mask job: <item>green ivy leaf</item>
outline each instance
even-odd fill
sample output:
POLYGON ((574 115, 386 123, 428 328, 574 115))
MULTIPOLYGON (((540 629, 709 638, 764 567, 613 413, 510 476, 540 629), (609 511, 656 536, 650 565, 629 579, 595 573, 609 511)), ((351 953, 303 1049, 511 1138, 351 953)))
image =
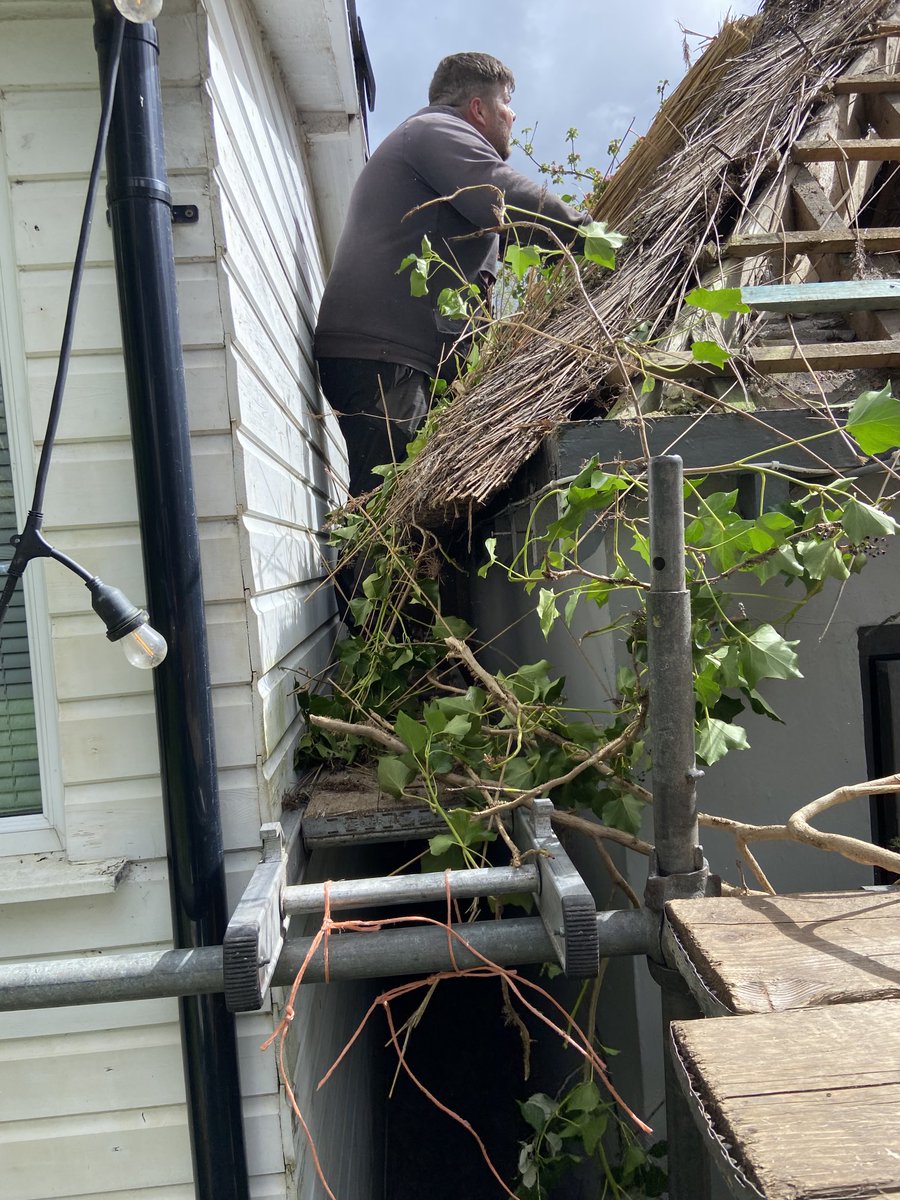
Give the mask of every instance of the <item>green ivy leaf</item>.
POLYGON ((529 1126, 537 1132, 541 1131, 545 1125, 556 1111, 556 1102, 547 1095, 542 1093, 536 1093, 523 1102, 519 1102, 520 1112, 529 1126))
POLYGON ((610 269, 615 269, 615 250, 622 247, 626 240, 625 236, 609 229, 605 222, 592 221, 580 227, 579 232, 584 239, 582 250, 584 257, 590 260, 610 269))
POLYGON ((798 658, 792 647, 798 642, 787 642, 770 624, 764 624, 752 632, 742 645, 740 653, 741 671, 750 688, 754 688, 761 679, 768 678, 782 679, 803 677, 797 666, 798 658))
POLYGON ((420 757, 424 752, 429 740, 429 731, 426 725, 421 724, 410 717, 407 713, 400 711, 397 715, 395 726, 395 731, 398 736, 414 755, 420 757))
POLYGON ((429 847, 430 853, 436 857, 440 857, 458 845, 457 839, 451 834, 438 834, 429 839, 429 847))
POLYGON ((897 529, 897 523, 892 517, 875 507, 852 498, 845 503, 841 522, 851 542, 858 545, 867 537, 879 537, 893 535, 897 529))
POLYGON ((459 714, 452 717, 447 723, 443 731, 447 737, 458 738, 464 738, 471 732, 472 724, 472 718, 464 714, 459 714))
POLYGON ((530 245, 521 246, 516 244, 512 244, 507 247, 503 260, 508 263, 518 280, 522 280, 528 269, 532 267, 541 267, 541 255, 538 248, 530 245))
POLYGON ((699 286, 686 295, 684 303, 724 317, 737 313, 750 313, 749 307, 742 301, 740 288, 707 289, 699 286))
POLYGON ((620 794, 603 804, 600 815, 603 823, 615 828, 620 829, 632 834, 637 834, 640 830, 644 804, 635 797, 627 794, 620 794))
POLYGON ((383 756, 378 758, 377 773, 378 783, 382 790, 391 795, 400 796, 416 775, 416 771, 405 763, 398 756, 383 756))
POLYGON ((762 583, 764 583, 778 574, 784 574, 794 577, 799 577, 803 575, 803 568, 792 546, 783 546, 767 559, 752 566, 751 570, 762 583))
POLYGON ((691 344, 692 360, 699 363, 712 365, 721 369, 731 357, 730 351, 712 341, 696 341, 691 344))
POLYGON ((489 569, 497 562, 496 553, 497 537, 490 537, 485 540, 485 548, 488 554, 488 561, 480 567, 478 569, 477 573, 480 578, 485 578, 489 569))
POLYGON ((593 1156, 597 1149, 608 1125, 608 1117, 605 1111, 594 1115, 581 1129, 581 1136, 585 1151, 589 1156, 593 1156))
POLYGON ((751 709, 759 715, 764 715, 776 722, 783 724, 785 723, 768 703, 756 690, 752 689, 746 689, 746 693, 750 702, 751 709))
POLYGON ((438 616, 435 620, 432 630, 432 636, 437 640, 443 640, 448 637, 453 637, 459 640, 465 640, 474 630, 462 619, 450 616, 446 617, 438 616))
POLYGON ((441 315, 450 319, 465 320, 470 316, 468 303, 464 295, 465 289, 447 287, 441 290, 436 301, 438 310, 441 315))
POLYGON ((597 1085, 592 1081, 585 1081, 575 1086, 565 1099, 564 1104, 565 1109, 575 1112, 590 1112, 596 1109, 601 1103, 602 1099, 597 1085))
POLYGON ((696 734, 696 749, 697 757, 710 766, 719 760, 732 749, 749 749, 746 733, 742 727, 724 722, 716 718, 708 717, 698 722, 696 734))
POLYGON ((642 1147, 635 1142, 631 1142, 627 1146, 623 1155, 620 1169, 622 1183, 626 1186, 631 1183, 637 1170, 647 1162, 647 1156, 642 1147))
POLYGON ((890 382, 880 391, 866 391, 859 396, 852 406, 845 425, 865 454, 873 455, 889 451, 900 446, 900 401, 892 395, 890 382))
POLYGON ((541 588, 537 608, 542 634, 547 638, 558 616, 555 592, 551 589, 541 588))
POLYGON ((571 593, 566 602, 564 613, 564 621, 567 627, 570 628, 581 597, 579 589, 571 593))
POLYGON ((707 657, 716 664, 719 674, 720 687, 737 687, 740 681, 739 674, 740 667, 738 646, 733 643, 729 643, 710 653, 707 657))
POLYGON ((650 563, 650 549, 649 538, 644 535, 635 532, 633 536, 632 550, 638 554, 645 562, 648 566, 650 563))
POLYGON ((535 782, 532 769, 527 760, 521 756, 510 760, 505 764, 503 779, 504 787, 514 791, 526 791, 531 789, 535 782))
POLYGON ((720 668, 718 662, 710 660, 707 655, 705 668, 694 678, 694 688, 697 701, 706 708, 712 707, 718 700, 721 695, 721 688, 718 676, 720 668))
POLYGON ((806 571, 813 580, 832 578, 842 581, 849 577, 849 568, 842 553, 832 540, 820 541, 809 539, 797 543, 797 552, 806 571))

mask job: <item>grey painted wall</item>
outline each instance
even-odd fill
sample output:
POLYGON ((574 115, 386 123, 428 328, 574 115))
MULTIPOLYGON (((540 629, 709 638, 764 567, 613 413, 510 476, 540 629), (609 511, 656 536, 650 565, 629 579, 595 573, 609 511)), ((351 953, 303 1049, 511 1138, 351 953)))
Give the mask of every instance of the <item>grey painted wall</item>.
MULTIPOLYGON (((900 546, 887 543, 887 552, 841 588, 832 580, 792 623, 787 636, 797 639, 803 680, 766 682, 763 693, 786 723, 741 713, 752 749, 731 754, 711 768, 698 786, 699 809, 760 824, 783 822, 793 810, 840 785, 868 778, 863 726, 863 708, 857 629, 892 621, 900 606, 900 546)), ((533 609, 538 596, 528 597, 497 568, 483 580, 470 575, 471 617, 486 648, 486 663, 508 669, 510 657, 520 663, 547 657, 567 679, 566 696, 574 704, 602 708, 613 694, 616 668, 627 661, 621 638, 584 636, 592 628, 610 622, 609 609, 593 615, 581 610, 570 633, 559 624, 545 641, 533 609)), ((664 1126, 659 994, 641 959, 611 962, 604 984, 598 1025, 600 1040, 621 1050, 612 1067, 624 1094, 659 1132, 664 1126)), ((848 889, 872 882, 872 871, 840 857, 786 842, 758 844, 757 855, 777 892, 848 889)), ((497 555, 505 560, 519 548, 529 509, 525 505, 507 510, 477 531, 472 545, 478 563, 484 536, 497 536, 497 555)), ((733 839, 716 831, 700 830, 710 868, 732 884, 741 885, 733 839)), ((863 838, 871 837, 868 801, 863 799, 824 815, 819 826, 863 838)), ((580 841, 569 846, 602 908, 610 905, 610 884, 592 849, 580 841)), ((639 895, 643 889, 648 864, 639 855, 622 853, 618 862, 639 895)), ((586 566, 600 573, 606 572, 606 550, 600 544, 586 566)), ((762 613, 763 598, 742 595, 747 611, 762 613)), ((792 596, 777 583, 772 594, 783 602, 792 596)), ((652 819, 648 811, 643 834, 652 842, 652 819)), ((756 886, 746 870, 748 886, 756 886)), ((635 572, 647 573, 640 562, 635 572)))

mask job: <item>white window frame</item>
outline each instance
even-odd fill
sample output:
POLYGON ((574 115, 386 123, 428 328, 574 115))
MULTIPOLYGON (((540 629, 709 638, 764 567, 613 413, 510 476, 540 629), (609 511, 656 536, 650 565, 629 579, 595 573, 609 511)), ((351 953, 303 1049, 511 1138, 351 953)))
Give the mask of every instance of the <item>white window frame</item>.
MULTIPOLYGON (((43 811, 37 814, 0 817, 0 856, 58 851, 63 848, 64 818, 64 790, 61 769, 57 696, 52 649, 51 623, 42 560, 34 560, 28 567, 19 586, 24 586, 25 605, 35 709, 38 754, 43 811)), ((18 526, 22 529, 35 483, 35 446, 32 428, 12 216, 4 139, 0 129, 0 368, 12 465, 13 486, 18 526)), ((12 547, 0 547, 0 560, 11 558, 12 547)))

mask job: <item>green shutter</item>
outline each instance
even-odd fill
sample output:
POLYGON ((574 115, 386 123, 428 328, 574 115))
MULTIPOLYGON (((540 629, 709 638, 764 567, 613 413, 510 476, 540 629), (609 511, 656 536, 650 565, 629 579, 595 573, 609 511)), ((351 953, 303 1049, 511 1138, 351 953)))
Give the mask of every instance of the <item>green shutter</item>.
MULTIPOLYGON (((20 582, 0 630, 0 817, 41 812, 42 804, 38 762, 36 724, 23 590, 20 582)), ((2 385, 0 381, 0 562, 11 557, 10 539, 17 531, 8 437, 2 385)))

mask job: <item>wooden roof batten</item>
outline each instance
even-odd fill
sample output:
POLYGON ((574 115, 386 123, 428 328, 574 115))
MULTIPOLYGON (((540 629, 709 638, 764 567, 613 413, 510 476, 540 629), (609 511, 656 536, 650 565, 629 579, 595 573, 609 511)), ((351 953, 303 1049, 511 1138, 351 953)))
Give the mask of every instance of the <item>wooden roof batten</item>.
POLYGON ((759 16, 727 24, 670 99, 646 139, 631 152, 601 198, 595 215, 630 235, 617 272, 586 274, 585 285, 610 334, 620 342, 642 320, 651 321, 651 346, 642 359, 652 372, 658 354, 663 376, 683 367, 688 393, 672 378, 636 400, 643 368, 636 358, 629 385, 578 294, 556 299, 556 310, 526 309, 525 322, 538 331, 527 337, 511 325, 485 357, 478 379, 455 399, 395 497, 390 518, 440 527, 467 518, 507 483, 543 440, 552 441, 573 409, 590 397, 620 392, 605 415, 627 419, 638 401, 646 414, 695 404, 698 387, 719 403, 733 380, 734 395, 766 408, 773 388, 783 390, 788 405, 808 403, 819 389, 801 379, 812 372, 880 372, 880 387, 897 364, 900 318, 890 289, 872 285, 900 280, 900 46, 896 5, 882 0, 806 0, 789 13, 780 0, 768 0, 759 16), (751 314, 726 321, 677 304, 692 287, 791 288, 832 283, 832 306, 819 338, 797 321, 799 292, 782 292, 781 315, 751 302, 751 314), (731 346, 734 358, 721 372, 692 361, 690 342, 707 339, 731 346), (775 93, 767 105, 758 98, 766 53, 779 62, 775 93), (676 211, 685 195, 696 208, 688 220, 676 211), (674 210, 667 211, 666 180, 673 181, 674 210), (657 279, 649 278, 647 264, 658 264, 657 279))

